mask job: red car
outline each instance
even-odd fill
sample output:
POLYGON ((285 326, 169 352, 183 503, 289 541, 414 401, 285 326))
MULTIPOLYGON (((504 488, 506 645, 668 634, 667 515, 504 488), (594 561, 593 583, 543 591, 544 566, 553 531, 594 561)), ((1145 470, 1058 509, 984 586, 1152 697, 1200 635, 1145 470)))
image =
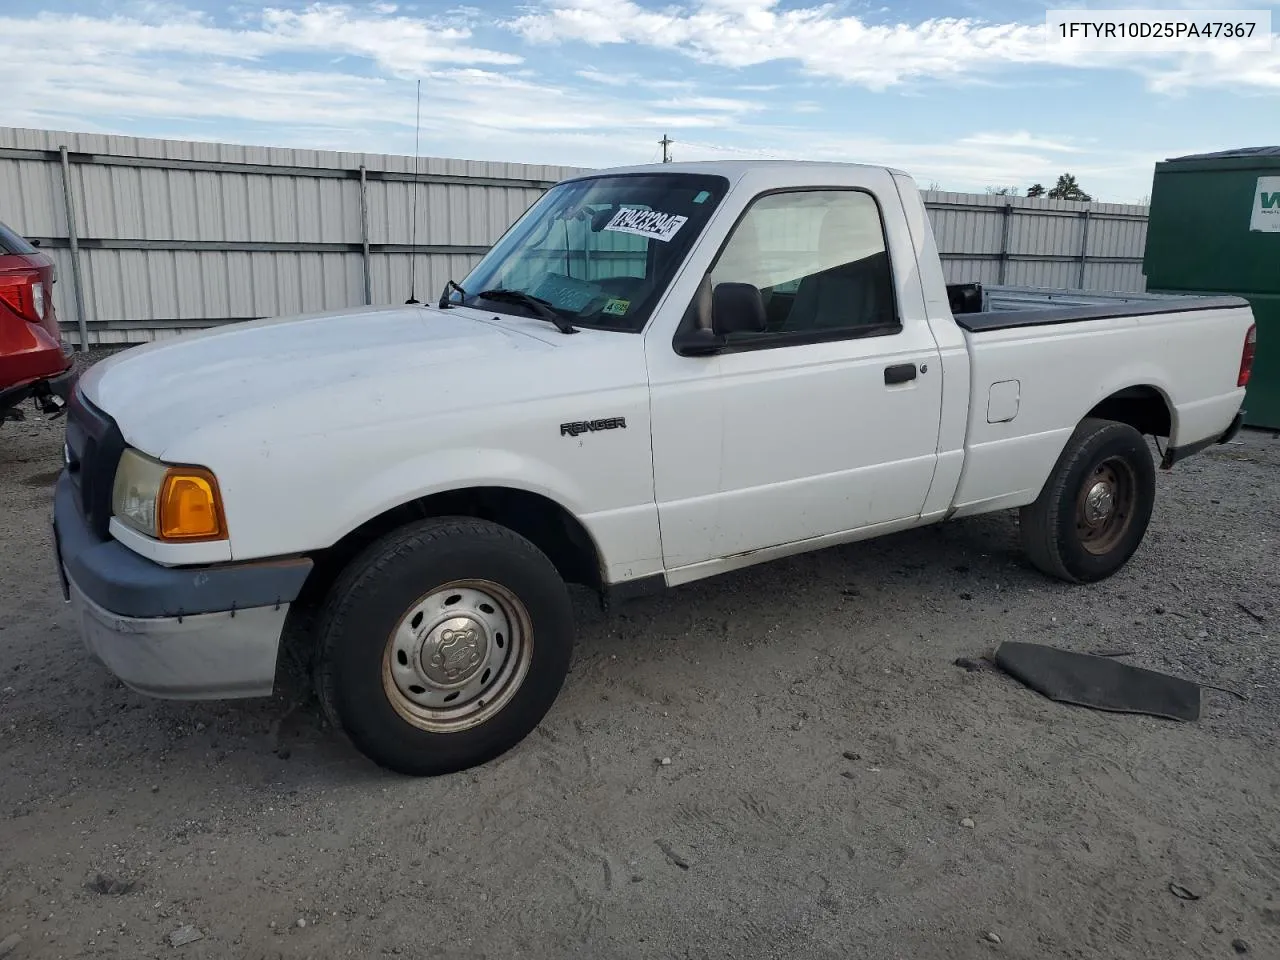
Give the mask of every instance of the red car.
POLYGON ((56 274, 52 259, 0 222, 0 423, 8 419, 21 419, 19 404, 31 397, 46 414, 62 411, 74 378, 70 349, 62 343, 51 295, 56 274))

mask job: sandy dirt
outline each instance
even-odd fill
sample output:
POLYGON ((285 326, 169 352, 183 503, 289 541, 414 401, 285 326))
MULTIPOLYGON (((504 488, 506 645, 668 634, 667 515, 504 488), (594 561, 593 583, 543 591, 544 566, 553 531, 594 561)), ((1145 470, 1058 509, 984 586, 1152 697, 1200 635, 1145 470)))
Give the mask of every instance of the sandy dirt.
POLYGON ((378 771, 322 725, 316 705, 288 688, 270 700, 199 704, 157 702, 129 692, 86 656, 55 582, 48 519, 63 425, 30 418, 0 429, 0 958, 214 958, 403 957, 444 958, 1117 958, 1280 957, 1280 675, 1274 638, 1280 617, 1280 440, 1255 432, 1160 475, 1154 527, 1130 567, 1103 585, 1073 588, 1044 579, 1019 558, 1014 517, 998 515, 777 562, 622 606, 609 619, 584 595, 575 663, 564 693, 539 731, 492 765, 443 779, 411 780, 378 771), (1077 650, 1134 650, 1128 661, 1234 689, 1248 700, 1206 689, 1202 720, 1187 724, 1052 704, 994 669, 961 670, 955 658, 984 656, 1008 638, 1053 643, 1077 650))

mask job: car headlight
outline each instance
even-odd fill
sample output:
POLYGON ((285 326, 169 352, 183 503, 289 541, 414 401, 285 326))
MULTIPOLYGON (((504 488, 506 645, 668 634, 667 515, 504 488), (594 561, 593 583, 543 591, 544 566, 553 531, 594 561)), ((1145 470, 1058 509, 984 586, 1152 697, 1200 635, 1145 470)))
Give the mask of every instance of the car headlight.
POLYGON ((114 479, 112 505, 114 515, 133 529, 155 539, 180 542, 224 539, 227 535, 219 489, 214 474, 202 467, 165 464, 130 448, 125 450, 120 459, 114 479))

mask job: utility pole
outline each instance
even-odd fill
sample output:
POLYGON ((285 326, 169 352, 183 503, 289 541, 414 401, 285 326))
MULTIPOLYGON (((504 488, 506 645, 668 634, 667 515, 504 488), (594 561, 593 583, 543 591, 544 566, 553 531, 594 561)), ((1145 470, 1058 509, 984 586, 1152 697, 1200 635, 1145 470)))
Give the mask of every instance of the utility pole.
POLYGON ((662 162, 667 163, 671 162, 669 147, 673 142, 665 133, 664 136, 659 142, 663 151, 662 162))

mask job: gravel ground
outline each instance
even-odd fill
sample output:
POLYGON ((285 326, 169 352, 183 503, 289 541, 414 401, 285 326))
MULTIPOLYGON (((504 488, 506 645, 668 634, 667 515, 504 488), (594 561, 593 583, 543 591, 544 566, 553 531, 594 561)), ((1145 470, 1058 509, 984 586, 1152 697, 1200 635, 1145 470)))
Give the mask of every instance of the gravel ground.
POLYGON ((326 730, 314 704, 288 689, 270 700, 199 704, 158 702, 128 692, 85 655, 56 585, 49 544, 50 485, 60 462, 61 426, 33 415, 0 431, 0 957, 354 957, 491 958, 510 957, 1065 958, 1280 957, 1280 672, 1275 655, 1280 440, 1254 432, 1161 474, 1154 526, 1132 564, 1105 584, 1076 589, 1041 578, 1019 559, 1012 516, 983 518, 785 560, 625 605, 608 618, 583 597, 579 646, 567 688, 540 729, 513 752, 474 772, 417 782, 379 772, 326 730), (962 670, 953 660, 984 657, 1006 638, 1135 652, 1128 661, 1230 688, 1248 699, 1206 689, 1202 720, 1185 724, 1052 704, 993 669, 962 670))

